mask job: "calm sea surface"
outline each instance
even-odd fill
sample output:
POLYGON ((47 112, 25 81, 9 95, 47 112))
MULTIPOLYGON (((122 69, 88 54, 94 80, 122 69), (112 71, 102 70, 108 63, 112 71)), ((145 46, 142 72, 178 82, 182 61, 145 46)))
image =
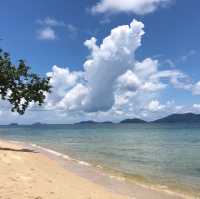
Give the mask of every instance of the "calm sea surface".
POLYGON ((200 124, 114 124, 91 125, 85 124, 83 125, 56 125, 36 126, 0 127, 0 138, 34 143, 39 145, 71 156, 77 159, 91 163, 95 166, 100 165, 106 169, 118 172, 130 179, 134 179, 143 180, 150 183, 156 183, 160 185, 193 192, 200 195, 200 124))

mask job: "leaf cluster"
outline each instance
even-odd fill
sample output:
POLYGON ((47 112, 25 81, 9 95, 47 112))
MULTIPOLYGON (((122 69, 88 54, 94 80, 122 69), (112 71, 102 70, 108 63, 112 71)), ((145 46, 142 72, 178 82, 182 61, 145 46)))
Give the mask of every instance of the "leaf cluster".
POLYGON ((1 50, 0 51, 0 95, 1 99, 9 101, 12 106, 11 111, 16 112, 20 114, 23 115, 30 104, 32 102, 36 103, 41 106, 44 102, 46 94, 47 93, 51 92, 51 87, 49 83, 50 79, 49 77, 45 78, 46 77, 41 77, 36 74, 31 72, 30 67, 26 65, 25 61, 19 59, 18 66, 13 65, 9 54, 1 50))

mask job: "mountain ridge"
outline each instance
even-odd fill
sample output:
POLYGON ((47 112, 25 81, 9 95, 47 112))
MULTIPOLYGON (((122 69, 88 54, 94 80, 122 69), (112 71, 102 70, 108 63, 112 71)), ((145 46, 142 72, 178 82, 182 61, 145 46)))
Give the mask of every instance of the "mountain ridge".
POLYGON ((167 116, 163 118, 158 119, 152 122, 155 123, 168 123, 183 122, 189 122, 187 123, 196 122, 200 122, 200 114, 190 113, 179 114, 175 113, 177 114, 172 114, 167 116))
POLYGON ((186 122, 190 122, 188 123, 195 122, 200 122, 200 114, 190 113, 174 113, 176 114, 171 114, 165 117, 154 120, 149 122, 141 119, 136 118, 130 119, 126 119, 121 121, 120 123, 171 123, 186 122))

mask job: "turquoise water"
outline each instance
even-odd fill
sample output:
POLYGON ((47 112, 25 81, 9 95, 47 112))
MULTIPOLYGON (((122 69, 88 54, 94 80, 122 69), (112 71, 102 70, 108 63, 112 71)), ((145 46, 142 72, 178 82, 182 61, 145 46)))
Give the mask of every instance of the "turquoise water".
POLYGON ((139 180, 164 186, 178 190, 189 192, 193 192, 197 195, 200 195, 200 124, 114 124, 88 125, 62 125, 36 126, 4 127, 0 127, 0 138, 34 143, 57 151, 71 156, 77 159, 85 161, 95 165, 101 165, 109 171, 114 171, 130 179, 139 180))

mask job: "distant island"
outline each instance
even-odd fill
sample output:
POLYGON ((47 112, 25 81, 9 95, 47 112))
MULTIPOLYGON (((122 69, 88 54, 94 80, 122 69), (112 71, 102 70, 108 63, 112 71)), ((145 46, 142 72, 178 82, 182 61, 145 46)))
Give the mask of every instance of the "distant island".
MULTIPOLYGON (((172 114, 162 118, 156 120, 150 121, 146 121, 142 119, 137 118, 133 118, 125 119, 119 122, 119 124, 142 124, 161 123, 200 123, 200 114, 190 113, 184 113, 182 114, 172 114)), ((86 120, 88 121, 83 121, 72 124, 49 124, 37 122, 32 124, 27 125, 23 125, 16 123, 11 123, 8 125, 0 125, 1 126, 13 127, 24 126, 32 126, 37 127, 49 125, 90 125, 113 124, 117 124, 110 121, 107 121, 99 122, 91 120, 86 120)))
POLYGON ((190 123, 195 123, 200 122, 200 114, 188 113, 184 113, 182 114, 174 114, 167 116, 163 118, 148 122, 141 119, 136 118, 123 120, 119 123, 181 123, 185 122, 190 123))
POLYGON ((126 119, 121 121, 120 123, 147 123, 147 122, 141 119, 135 118, 131 119, 126 119))
POLYGON ((31 124, 31 126, 41 126, 46 125, 46 124, 38 122, 31 124))
POLYGON ((20 124, 16 123, 11 123, 7 126, 18 126, 20 124))
POLYGON ((97 121, 89 120, 87 121, 82 121, 74 124, 74 125, 85 124, 114 124, 110 121, 98 122, 97 121))
MULTIPOLYGON (((200 122, 200 114, 188 113, 184 113, 182 114, 172 114, 163 118, 158 119, 153 121, 146 121, 138 118, 126 119, 123 120, 118 123, 122 124, 137 124, 154 123, 181 123, 185 122, 190 123, 200 122)), ((103 122, 99 122, 91 120, 87 120, 89 121, 82 121, 78 123, 74 123, 77 124, 109 124, 113 124, 112 122, 108 121, 103 122)))
POLYGON ((183 114, 173 114, 163 118, 153 121, 155 123, 171 123, 182 122, 191 123, 200 122, 200 114, 189 113, 185 113, 183 114))

